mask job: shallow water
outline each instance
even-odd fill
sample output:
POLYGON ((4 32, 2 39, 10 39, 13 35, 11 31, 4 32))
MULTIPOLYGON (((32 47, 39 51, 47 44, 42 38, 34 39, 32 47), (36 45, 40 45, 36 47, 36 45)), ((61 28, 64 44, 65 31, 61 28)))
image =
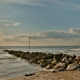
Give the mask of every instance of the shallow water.
POLYGON ((14 56, 7 53, 3 53, 5 54, 0 54, 0 79, 12 78, 13 77, 25 75, 27 73, 37 72, 42 68, 38 65, 34 64, 30 64, 25 60, 21 60, 20 58, 14 57, 14 56), (1 58, 1 56, 2 56, 2 57, 1 58))

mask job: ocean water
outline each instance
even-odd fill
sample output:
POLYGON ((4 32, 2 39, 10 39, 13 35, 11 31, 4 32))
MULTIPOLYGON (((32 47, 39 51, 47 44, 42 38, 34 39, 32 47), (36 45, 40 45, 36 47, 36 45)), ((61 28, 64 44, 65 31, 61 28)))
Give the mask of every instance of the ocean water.
MULTIPOLYGON (((0 46, 0 80, 1 80, 14 77, 19 76, 23 76, 27 73, 38 72, 41 68, 39 65, 35 64, 31 64, 27 62, 27 61, 22 59, 21 61, 21 59, 9 54, 5 52, 2 51, 5 50, 11 50, 24 51, 24 52, 28 51, 28 47, 26 46, 0 46)), ((80 55, 80 46, 31 46, 30 48, 30 52, 38 52, 51 53, 56 54, 61 53, 65 54, 74 55, 75 54, 76 55, 80 55)))

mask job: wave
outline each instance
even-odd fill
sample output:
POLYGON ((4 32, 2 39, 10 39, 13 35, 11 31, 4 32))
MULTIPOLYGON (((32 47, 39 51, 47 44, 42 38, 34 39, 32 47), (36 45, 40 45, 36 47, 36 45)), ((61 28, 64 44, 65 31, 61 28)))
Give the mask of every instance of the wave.
POLYGON ((0 58, 0 60, 11 59, 16 59, 16 57, 2 57, 4 58, 0 58))

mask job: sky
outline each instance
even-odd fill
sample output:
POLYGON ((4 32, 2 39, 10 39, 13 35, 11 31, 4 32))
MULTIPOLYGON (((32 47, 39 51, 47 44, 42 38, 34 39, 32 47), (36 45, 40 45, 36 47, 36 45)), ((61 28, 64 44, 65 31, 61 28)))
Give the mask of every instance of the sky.
POLYGON ((30 43, 31 41, 31 46, 80 46, 80 0, 0 0, 0 46, 28 46, 29 40, 29 36, 31 36, 30 43))

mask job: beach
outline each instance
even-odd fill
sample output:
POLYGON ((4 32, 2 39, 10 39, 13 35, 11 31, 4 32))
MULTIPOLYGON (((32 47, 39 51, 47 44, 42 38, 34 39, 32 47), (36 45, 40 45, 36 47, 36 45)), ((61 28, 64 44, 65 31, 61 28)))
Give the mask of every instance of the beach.
POLYGON ((80 71, 64 71, 62 72, 53 73, 51 72, 39 72, 34 74, 36 75, 28 76, 22 76, 9 79, 5 79, 8 80, 80 80, 80 71))

